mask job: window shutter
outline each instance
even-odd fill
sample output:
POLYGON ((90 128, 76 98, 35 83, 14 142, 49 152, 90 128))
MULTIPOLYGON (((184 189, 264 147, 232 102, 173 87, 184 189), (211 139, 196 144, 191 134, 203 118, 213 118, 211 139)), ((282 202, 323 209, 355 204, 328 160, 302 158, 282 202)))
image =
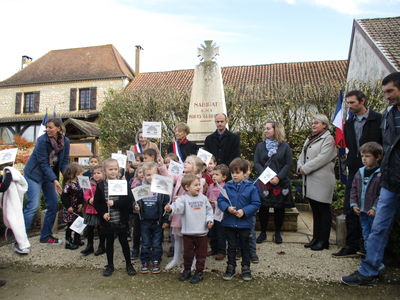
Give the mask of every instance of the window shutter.
POLYGON ((22 95, 22 93, 16 93, 15 111, 15 114, 20 114, 21 112, 22 95))
POLYGON ((92 87, 91 89, 90 87, 90 109, 92 110, 96 110, 97 93, 97 89, 96 87, 92 87))
POLYGON ((39 112, 40 96, 40 92, 35 92, 33 93, 34 95, 34 111, 32 111, 36 113, 39 112))
POLYGON ((77 108, 77 101, 76 103, 77 95, 77 90, 76 88, 72 88, 71 90, 70 88, 70 111, 75 111, 77 108))

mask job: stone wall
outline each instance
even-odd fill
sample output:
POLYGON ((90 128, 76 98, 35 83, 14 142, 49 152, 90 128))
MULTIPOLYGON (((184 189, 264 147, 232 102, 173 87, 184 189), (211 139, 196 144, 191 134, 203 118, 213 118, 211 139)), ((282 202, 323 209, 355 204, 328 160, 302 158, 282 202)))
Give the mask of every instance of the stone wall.
MULTIPOLYGON (((128 82, 127 80, 119 79, 113 79, 111 80, 83 81, 77 82, 57 83, 26 86, 8 87, 0 88, 0 118, 15 116, 15 109, 16 93, 20 92, 25 93, 39 91, 40 93, 40 104, 38 113, 23 113, 23 105, 24 101, 22 101, 21 113, 16 116, 33 115, 40 115, 45 113, 47 108, 49 113, 52 113, 55 107, 56 113, 64 113, 69 112, 70 98, 70 89, 74 87, 75 89, 97 87, 97 99, 96 110, 100 110, 104 102, 106 92, 110 89, 124 89, 128 82)), ((77 101, 79 104, 79 98, 77 95, 77 101)))

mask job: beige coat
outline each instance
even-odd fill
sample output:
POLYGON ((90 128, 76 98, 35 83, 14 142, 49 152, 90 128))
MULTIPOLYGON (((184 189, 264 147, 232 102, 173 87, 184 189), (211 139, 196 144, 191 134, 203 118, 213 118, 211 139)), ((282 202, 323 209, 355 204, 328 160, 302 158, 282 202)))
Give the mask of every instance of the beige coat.
POLYGON ((327 131, 315 140, 307 147, 307 152, 305 148, 308 142, 308 138, 305 142, 297 164, 297 170, 302 169, 306 175, 303 175, 303 195, 313 200, 324 203, 331 203, 332 201, 333 194, 336 181, 334 171, 334 162, 337 155, 337 149, 333 138, 329 131, 327 131))

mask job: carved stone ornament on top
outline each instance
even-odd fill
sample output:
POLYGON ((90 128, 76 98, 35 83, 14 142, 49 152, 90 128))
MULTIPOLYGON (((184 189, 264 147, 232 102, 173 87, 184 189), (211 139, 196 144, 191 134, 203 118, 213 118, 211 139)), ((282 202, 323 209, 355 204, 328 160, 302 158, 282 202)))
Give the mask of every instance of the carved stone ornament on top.
POLYGON ((205 42, 204 40, 204 45, 201 45, 201 48, 198 48, 198 57, 202 57, 199 59, 203 62, 213 62, 216 56, 219 55, 219 47, 216 47, 216 44, 211 40, 206 40, 205 42))

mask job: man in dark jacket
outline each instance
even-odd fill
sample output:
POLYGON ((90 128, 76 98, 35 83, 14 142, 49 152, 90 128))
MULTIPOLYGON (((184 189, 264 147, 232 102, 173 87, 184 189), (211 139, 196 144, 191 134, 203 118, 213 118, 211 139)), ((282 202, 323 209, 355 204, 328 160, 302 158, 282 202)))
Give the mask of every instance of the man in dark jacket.
POLYGON ((213 154, 216 159, 218 165, 223 164, 229 165, 233 159, 240 156, 240 138, 238 135, 231 132, 227 129, 228 120, 227 116, 223 113, 215 114, 215 122, 217 128, 215 132, 207 136, 205 140, 205 150, 213 154))
POLYGON ((381 183, 380 198, 378 202, 376 216, 372 226, 371 231, 366 244, 366 257, 361 262, 360 268, 352 274, 341 278, 341 282, 350 286, 365 285, 371 285, 375 283, 376 278, 382 270, 382 266, 384 251, 388 241, 393 222, 397 214, 400 210, 400 72, 395 72, 385 77, 382 82, 383 90, 386 98, 392 106, 388 108, 382 119, 381 130, 382 128, 384 155, 381 165, 382 174, 381 183))
POLYGON ((377 113, 366 107, 366 96, 360 91, 355 90, 346 94, 346 102, 350 111, 355 115, 345 122, 344 133, 346 145, 348 149, 347 159, 346 161, 349 172, 346 185, 344 206, 346 217, 346 227, 347 231, 346 242, 346 246, 336 253, 331 254, 337 258, 357 256, 357 252, 360 248, 361 230, 359 219, 350 206, 350 192, 354 176, 362 165, 361 156, 358 149, 366 142, 376 142, 382 145, 382 133, 380 129, 382 115, 377 113))

